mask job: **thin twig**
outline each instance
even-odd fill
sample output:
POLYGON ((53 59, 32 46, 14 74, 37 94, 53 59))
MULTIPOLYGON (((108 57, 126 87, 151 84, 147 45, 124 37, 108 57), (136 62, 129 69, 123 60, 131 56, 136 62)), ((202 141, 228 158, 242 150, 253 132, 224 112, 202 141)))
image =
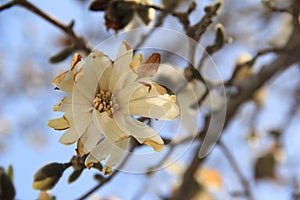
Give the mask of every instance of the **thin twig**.
POLYGON ((240 180, 240 181, 244 188, 244 192, 245 196, 247 196, 249 200, 252 200, 253 198, 250 188, 250 187, 249 183, 245 177, 242 173, 238 165, 230 151, 227 147, 223 142, 219 140, 218 145, 222 151, 222 152, 225 156, 235 172, 240 180))
POLYGON ((6 9, 10 8, 18 3, 16 1, 12 1, 10 2, 9 2, 1 6, 0 7, 0 12, 6 9))

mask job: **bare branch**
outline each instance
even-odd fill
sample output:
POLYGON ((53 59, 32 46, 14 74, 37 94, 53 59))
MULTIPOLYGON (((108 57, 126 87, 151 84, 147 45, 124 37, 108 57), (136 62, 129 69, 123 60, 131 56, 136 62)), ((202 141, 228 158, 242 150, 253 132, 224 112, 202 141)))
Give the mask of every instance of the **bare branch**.
POLYGON ((0 12, 6 9, 10 8, 18 3, 16 1, 12 1, 10 2, 9 2, 1 6, 0 7, 0 12))
POLYGON ((72 38, 74 43, 74 47, 73 45, 74 50, 82 50, 88 53, 91 51, 91 47, 88 46, 85 41, 82 37, 75 33, 73 29, 74 21, 67 25, 61 22, 45 12, 40 9, 31 3, 25 0, 14 0, 0 7, 0 11, 15 5, 18 5, 34 13, 42 18, 60 29, 72 38))

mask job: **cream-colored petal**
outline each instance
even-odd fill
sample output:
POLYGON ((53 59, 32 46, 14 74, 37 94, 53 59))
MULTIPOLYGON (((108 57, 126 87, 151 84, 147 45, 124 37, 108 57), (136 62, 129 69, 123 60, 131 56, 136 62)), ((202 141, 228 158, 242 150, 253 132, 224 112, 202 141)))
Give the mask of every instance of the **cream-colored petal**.
POLYGON ((93 51, 84 61, 84 66, 82 76, 76 83, 76 87, 80 89, 83 94, 89 99, 92 100, 95 98, 96 92, 98 88, 98 84, 106 69, 110 67, 112 63, 108 57, 103 54, 104 53, 97 51, 93 51))
POLYGON ((88 126, 92 121, 92 117, 91 112, 84 112, 82 113, 74 114, 74 126, 78 135, 82 135, 86 130, 88 127, 88 126))
POLYGON ((71 94, 73 89, 75 77, 79 72, 82 69, 83 61, 79 61, 71 70, 66 71, 59 75, 52 81, 55 86, 64 91, 70 94, 71 94))
POLYGON ((106 158, 112 151, 113 146, 112 145, 110 141, 106 139, 103 139, 102 141, 98 143, 96 147, 90 152, 85 161, 85 165, 90 168, 91 167, 93 166, 93 163, 96 163, 106 158))
POLYGON ((158 119, 165 120, 171 120, 175 118, 179 115, 179 109, 175 102, 175 96, 166 94, 165 95, 161 95, 156 97, 143 98, 134 100, 129 103, 129 111, 132 116, 140 116, 158 119))
POLYGON ((129 114, 128 105, 130 101, 137 99, 149 97, 153 97, 161 95, 167 93, 166 89, 159 85, 147 79, 141 79, 140 81, 129 84, 120 91, 116 96, 119 105, 122 105, 120 109, 127 112, 127 114, 129 114))
POLYGON ((55 77, 55 78, 52 82, 55 86, 61 90, 62 90, 68 93, 72 93, 73 83, 72 79, 70 77, 70 72, 68 71, 66 71, 62 73, 55 77))
POLYGON ((56 130, 64 130, 69 128, 70 126, 68 119, 64 116, 62 118, 58 118, 54 119, 48 121, 48 126, 56 130))
POLYGON ((90 123, 85 131, 80 138, 80 142, 77 143, 77 152, 81 155, 85 154, 92 151, 97 145, 100 141, 101 142, 104 138, 102 134, 96 127, 93 123, 90 123))
POLYGON ((115 96, 119 105, 121 105, 123 106, 119 108, 121 109, 125 109, 127 107, 124 105, 128 105, 134 94, 139 88, 143 87, 143 84, 142 84, 138 82, 135 82, 128 85, 117 93, 113 93, 115 96))
POLYGON ((122 139, 128 138, 129 136, 129 135, 122 131, 118 126, 114 119, 115 118, 110 118, 107 113, 108 112, 103 112, 101 113, 94 109, 92 113, 92 116, 93 122, 97 127, 98 130, 102 132, 107 139, 113 143, 114 143, 122 139))
POLYGON ((101 56, 100 52, 98 56, 97 56, 93 59, 94 65, 94 70, 96 74, 100 87, 100 89, 104 90, 108 90, 108 86, 111 75, 112 69, 112 62, 108 56, 104 55, 101 56))
MULTIPOLYGON (((123 157, 129 144, 130 138, 126 138, 126 139, 121 140, 115 143, 115 145, 113 147, 111 154, 108 159, 105 163, 105 167, 112 167, 116 165, 116 164, 120 162, 120 161, 123 157)), ((106 171, 105 169, 104 171, 106 171)))
POLYGON ((74 126, 75 126, 76 130, 80 136, 85 130, 90 123, 92 121, 92 117, 91 112, 93 108, 91 101, 86 98, 77 87, 74 87, 74 91, 72 97, 72 106, 74 126))
POLYGON ((54 111, 65 112, 65 117, 66 115, 67 119, 71 119, 73 118, 72 107, 72 99, 71 101, 72 97, 71 96, 67 96, 65 97, 57 104, 53 107, 53 109, 54 111))
MULTIPOLYGON (((113 91, 115 86, 120 80, 120 78, 124 75, 129 71, 131 71, 130 66, 131 61, 133 56, 133 51, 130 46, 125 40, 120 47, 118 51, 116 59, 113 66, 113 70, 110 78, 109 89, 109 91, 113 91)), ((126 79, 122 79, 123 81, 126 79)))
POLYGON ((72 109, 72 104, 71 97, 69 96, 64 97, 59 103, 58 103, 53 107, 53 111, 66 112, 70 110, 68 109, 72 109))
POLYGON ((79 138, 79 136, 74 126, 72 126, 60 137, 59 141, 61 144, 70 145, 76 142, 79 138))
POLYGON ((164 145, 163 141, 160 137, 160 136, 156 133, 157 132, 147 125, 137 120, 132 118, 129 116, 125 116, 121 113, 117 113, 114 117, 117 124, 120 128, 123 131, 127 133, 132 135, 134 137, 142 144, 144 144, 152 147, 155 151, 161 151, 164 145))
POLYGON ((78 88, 86 98, 92 101, 94 99, 96 91, 98 86, 98 82, 96 74, 93 68, 94 68, 93 63, 90 56, 86 58, 85 63, 83 67, 82 75, 80 79, 76 81, 76 88, 78 88))
POLYGON ((82 109, 86 111, 93 107, 93 100, 88 99, 81 91, 80 89, 75 86, 73 89, 72 100, 72 105, 73 105, 72 109, 75 110, 79 109, 79 107, 81 111, 82 109))

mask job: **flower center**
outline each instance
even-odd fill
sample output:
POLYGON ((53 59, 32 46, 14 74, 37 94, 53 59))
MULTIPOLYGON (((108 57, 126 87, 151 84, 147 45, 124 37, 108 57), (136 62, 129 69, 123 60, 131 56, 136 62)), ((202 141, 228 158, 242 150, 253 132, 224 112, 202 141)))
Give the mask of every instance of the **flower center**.
POLYGON ((97 110, 101 113, 102 112, 107 112, 110 117, 112 118, 113 113, 117 108, 118 105, 114 102, 112 98, 112 94, 110 92, 101 90, 97 93, 94 100, 93 101, 94 106, 96 110, 97 110))

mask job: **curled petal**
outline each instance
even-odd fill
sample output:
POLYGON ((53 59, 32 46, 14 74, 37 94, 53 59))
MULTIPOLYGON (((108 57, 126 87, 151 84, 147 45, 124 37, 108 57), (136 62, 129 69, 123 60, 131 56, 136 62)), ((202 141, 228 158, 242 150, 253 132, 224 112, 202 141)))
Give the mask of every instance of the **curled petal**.
POLYGON ((179 115, 179 109, 175 102, 176 102, 176 99, 174 95, 170 95, 166 94, 165 95, 161 95, 156 97, 144 98, 134 100, 129 103, 129 111, 132 116, 140 116, 158 119, 165 120, 171 120, 175 118, 179 115))

